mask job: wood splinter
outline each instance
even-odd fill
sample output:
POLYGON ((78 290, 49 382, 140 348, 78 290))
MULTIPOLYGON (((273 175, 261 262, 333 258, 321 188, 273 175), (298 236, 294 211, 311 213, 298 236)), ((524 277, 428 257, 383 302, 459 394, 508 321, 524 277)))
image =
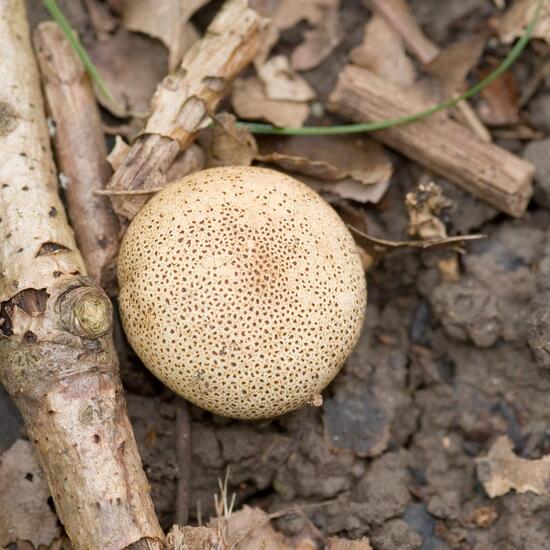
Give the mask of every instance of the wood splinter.
MULTIPOLYGON (((463 125, 445 116, 434 116, 412 123, 396 126, 372 133, 374 138, 393 148, 437 174, 450 179, 470 193, 512 216, 519 217, 524 214, 533 191, 534 168, 530 163, 495 145, 482 141, 463 125)), ((366 69, 348 64, 341 73, 336 87, 330 98, 330 109, 357 122, 370 122, 410 115, 425 109, 426 105, 405 91, 381 79, 366 69)))
MULTIPOLYGON (((123 163, 115 172, 107 188, 118 191, 158 188, 166 184, 166 173, 180 151, 186 149, 193 141, 197 131, 208 125, 211 113, 227 92, 230 83, 254 58, 259 48, 267 21, 247 6, 247 0, 228 0, 209 26, 204 37, 193 46, 184 57, 179 69, 166 77, 158 87, 151 101, 151 114, 142 133, 132 145, 123 163)), ((149 198, 145 196, 112 197, 113 207, 123 224, 132 219, 149 198)))

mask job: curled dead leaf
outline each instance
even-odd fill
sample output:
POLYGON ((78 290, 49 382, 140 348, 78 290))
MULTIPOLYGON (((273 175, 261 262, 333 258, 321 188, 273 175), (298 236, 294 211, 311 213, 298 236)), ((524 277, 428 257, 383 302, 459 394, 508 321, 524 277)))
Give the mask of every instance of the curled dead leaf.
POLYGON ((102 76, 108 88, 118 103, 114 105, 99 93, 95 94, 102 105, 116 116, 120 117, 133 116, 144 117, 148 110, 150 100, 158 84, 166 75, 168 68, 168 60, 167 51, 161 43, 142 34, 132 32, 120 27, 116 32, 104 40, 98 41, 88 47, 88 53, 102 76))
POLYGON ((274 163, 289 171, 296 172, 328 181, 337 181, 346 178, 350 178, 365 185, 371 185, 389 181, 393 172, 393 166, 383 147, 369 138, 353 136, 319 136, 315 137, 299 136, 293 136, 285 138, 264 138, 260 143, 260 153, 257 158, 264 162, 274 163))
POLYGON ((257 77, 248 77, 250 78, 238 79, 233 83, 232 103, 236 113, 240 118, 252 120, 264 120, 280 127, 302 127, 309 114, 309 107, 307 103, 294 101, 281 101, 269 99, 266 94, 263 84, 257 77))
POLYGON ((405 44, 401 37, 393 28, 383 16, 375 14, 366 25, 363 42, 351 51, 350 58, 354 64, 367 68, 384 79, 402 87, 411 85, 416 77, 415 67, 405 51, 405 44))
MULTIPOLYGON (((483 121, 489 125, 507 125, 519 123, 519 88, 517 80, 512 71, 507 71, 481 91, 481 100, 478 107, 478 111, 483 121)), ((489 75, 495 66, 491 67, 479 72, 479 78, 482 79, 489 75)))
POLYGON ((250 166, 255 158, 258 150, 256 142, 252 134, 246 128, 236 127, 236 120, 235 116, 227 113, 221 113, 215 117, 215 123, 214 127, 203 131, 200 141, 205 148, 207 156, 207 166, 228 166, 237 165, 250 166))
MULTIPOLYGON (((516 0, 511 8, 504 14, 495 20, 494 24, 502 42, 508 44, 512 42, 523 34, 528 25, 533 18, 537 8, 538 0, 516 0)), ((533 37, 542 39, 550 44, 550 4, 546 1, 543 5, 539 21, 534 30, 533 37)))

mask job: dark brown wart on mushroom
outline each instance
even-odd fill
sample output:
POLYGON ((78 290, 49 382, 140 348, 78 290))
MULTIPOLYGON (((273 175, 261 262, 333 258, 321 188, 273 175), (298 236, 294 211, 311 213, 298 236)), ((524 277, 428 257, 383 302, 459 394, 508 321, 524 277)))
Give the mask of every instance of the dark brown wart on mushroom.
POLYGON ((197 405, 218 414, 241 419, 273 418, 319 399, 320 392, 331 382, 356 343, 364 317, 367 293, 364 273, 354 240, 337 214, 320 196, 299 181, 276 171, 255 167, 224 167, 200 171, 168 186, 144 206, 132 222, 123 241, 119 261, 120 307, 124 326, 130 342, 146 366, 171 389, 197 405))

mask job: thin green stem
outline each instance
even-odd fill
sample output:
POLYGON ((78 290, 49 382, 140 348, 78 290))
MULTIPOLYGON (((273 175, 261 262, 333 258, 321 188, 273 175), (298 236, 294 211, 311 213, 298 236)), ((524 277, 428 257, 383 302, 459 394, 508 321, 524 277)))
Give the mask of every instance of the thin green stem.
POLYGON ((103 96, 115 106, 118 106, 118 102, 110 92, 106 84, 75 33, 65 16, 57 4, 56 0, 43 0, 44 5, 48 10, 54 20, 59 26, 75 51, 81 60, 86 70, 103 96))
POLYGON ((502 63, 488 76, 459 96, 445 101, 433 107, 420 112, 391 119, 373 122, 344 125, 304 127, 297 128, 287 127, 277 127, 267 124, 243 122, 239 122, 238 125, 247 129, 252 133, 261 134, 311 136, 349 134, 375 131, 418 121, 441 111, 454 107, 460 102, 468 99, 477 94, 498 78, 510 68, 524 51, 532 36, 540 17, 541 10, 545 0, 539 0, 534 16, 523 35, 516 43, 502 63))

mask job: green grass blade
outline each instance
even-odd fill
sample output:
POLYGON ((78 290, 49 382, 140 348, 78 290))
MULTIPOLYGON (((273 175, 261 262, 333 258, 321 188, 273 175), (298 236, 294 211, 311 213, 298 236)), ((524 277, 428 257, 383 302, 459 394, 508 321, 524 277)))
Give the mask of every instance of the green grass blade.
POLYGON ((461 95, 443 102, 429 109, 409 115, 375 122, 351 124, 347 125, 323 126, 293 128, 289 127, 277 127, 267 124, 243 122, 237 124, 253 133, 262 134, 312 136, 349 134, 375 131, 418 121, 441 111, 454 107, 460 102, 468 99, 477 94, 498 78, 510 68, 524 51, 532 36, 540 17, 541 10, 545 0, 539 0, 535 14, 521 38, 517 42, 503 62, 488 76, 461 95))

